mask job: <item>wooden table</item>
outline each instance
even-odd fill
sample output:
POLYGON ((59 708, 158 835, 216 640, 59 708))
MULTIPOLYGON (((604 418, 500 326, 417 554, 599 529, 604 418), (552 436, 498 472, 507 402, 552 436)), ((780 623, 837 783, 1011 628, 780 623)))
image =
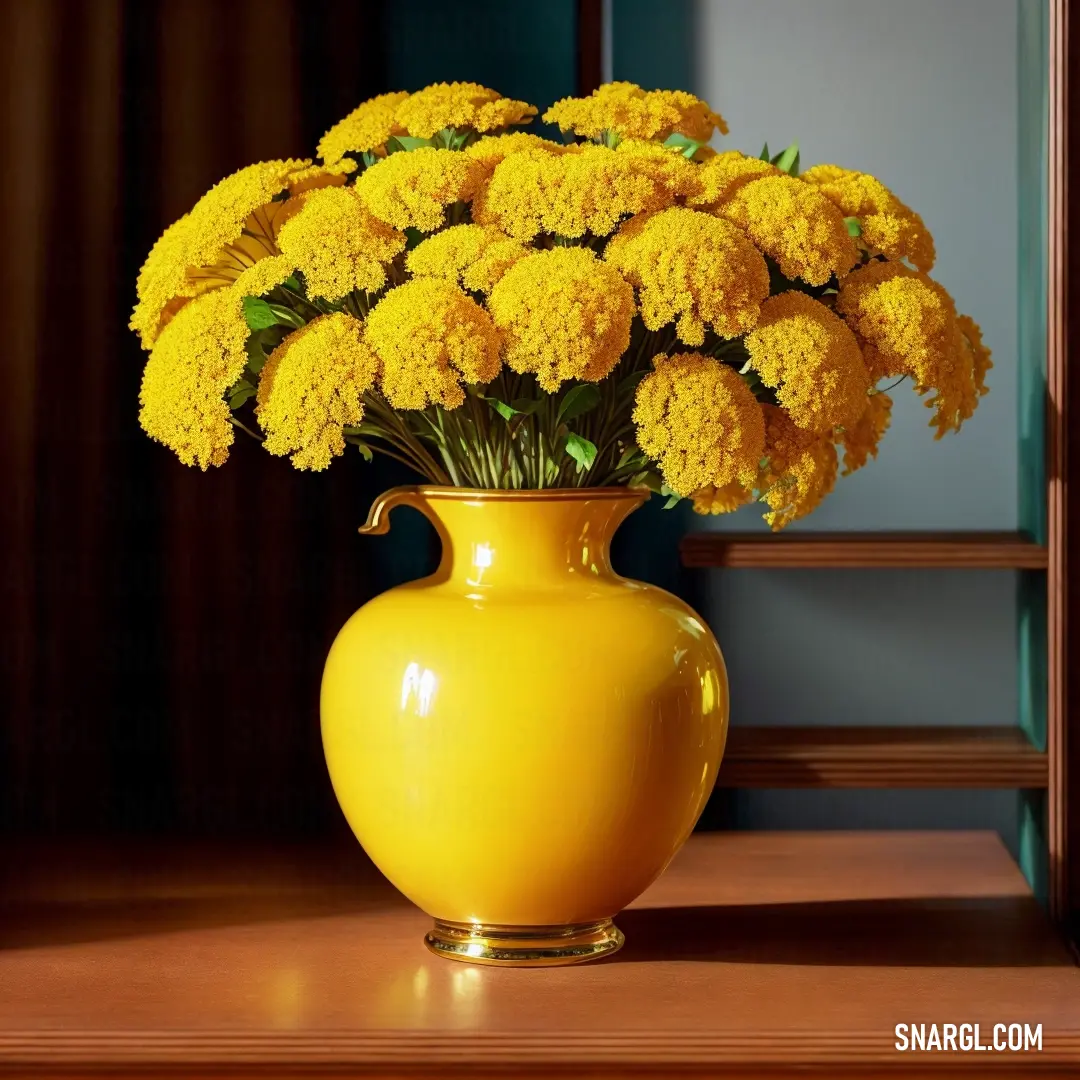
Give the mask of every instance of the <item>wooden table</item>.
POLYGON ((743 1077, 820 1076, 1062 1076, 1080 1073, 1080 970, 1053 934, 1006 851, 991 833, 716 833, 695 837, 663 878, 617 921, 628 937, 624 950, 608 960, 561 970, 498 970, 448 962, 427 954, 420 941, 429 922, 368 867, 359 849, 63 849, 29 846, 9 855, 0 910, 0 1074, 64 1076, 524 1076, 743 1077), (982 1042, 989 1043, 994 1023, 1042 1024, 1043 1048, 1040 1053, 898 1053, 895 1024, 980 1022, 982 1042))

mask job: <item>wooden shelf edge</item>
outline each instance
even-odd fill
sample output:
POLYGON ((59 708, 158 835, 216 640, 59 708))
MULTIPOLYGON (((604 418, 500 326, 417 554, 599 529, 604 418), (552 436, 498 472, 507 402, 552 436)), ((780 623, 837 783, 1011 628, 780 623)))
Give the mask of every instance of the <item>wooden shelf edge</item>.
MULTIPOLYGON (((681 1074, 715 1076, 716 1065, 791 1068, 891 1065, 890 1075, 940 1075, 917 1056, 899 1062, 891 1040, 878 1033, 839 1031, 683 1032, 674 1046, 671 1037, 647 1032, 583 1033, 573 1031, 505 1033, 394 1031, 375 1032, 215 1032, 211 1031, 118 1033, 63 1031, 0 1034, 0 1076, 13 1066, 27 1068, 51 1066, 50 1075, 65 1075, 64 1065, 86 1070, 103 1068, 228 1067, 231 1075, 267 1075, 259 1070, 293 1068, 328 1070, 391 1069, 426 1067, 444 1075, 475 1076, 477 1067, 540 1066, 606 1069, 634 1066, 634 1077, 670 1076, 674 1068, 681 1074)), ((1080 1030, 1044 1031, 1039 1074, 1047 1066, 1080 1062, 1080 1030)), ((971 1058, 954 1052, 935 1055, 936 1063, 948 1069, 971 1058)), ((995 1063, 994 1075, 1015 1075, 1003 1061, 995 1063)), ((1026 1067, 1018 1075, 1033 1075, 1026 1067)))
POLYGON ((699 568, 931 568, 1045 570, 1048 566, 1048 550, 1020 533, 848 533, 752 534, 710 532, 687 534, 679 544, 683 566, 699 568))
POLYGON ((769 728, 736 728, 731 729, 716 786, 734 788, 995 788, 1042 789, 1048 786, 1049 773, 1047 756, 1032 746, 1017 727, 918 728, 785 727, 769 728))

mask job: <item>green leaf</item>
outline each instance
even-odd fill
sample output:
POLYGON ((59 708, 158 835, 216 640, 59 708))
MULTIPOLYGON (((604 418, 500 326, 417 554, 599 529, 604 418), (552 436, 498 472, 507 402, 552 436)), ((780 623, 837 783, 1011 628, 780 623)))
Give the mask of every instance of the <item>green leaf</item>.
POLYGON ((249 384, 245 383, 238 388, 234 387, 230 395, 228 403, 231 410, 238 409, 250 399, 256 392, 255 388, 249 384))
POLYGON ((669 147, 678 149, 685 158, 692 159, 697 150, 705 143, 700 141, 694 140, 678 132, 671 134, 665 141, 663 145, 669 147))
POLYGON ((374 454, 372 448, 362 439, 352 435, 346 435, 346 442, 356 446, 365 460, 370 464, 373 460, 374 454))
POLYGON ((362 421, 359 425, 349 426, 344 426, 343 431, 345 435, 362 436, 366 435, 375 436, 382 436, 384 432, 376 425, 366 421, 362 421))
POLYGON ((517 412, 513 407, 498 399, 490 397, 485 397, 484 400, 505 420, 509 422, 517 412))
POLYGON ((766 142, 760 155, 760 160, 766 161, 771 163, 772 160, 770 156, 769 150, 768 143, 766 142))
POLYGON ((246 344, 247 362, 247 370, 254 375, 258 375, 267 360, 267 355, 263 348, 261 336, 257 333, 250 335, 246 344))
POLYGON ((799 158, 799 145, 797 140, 772 159, 772 163, 783 172, 793 175, 797 175, 798 162, 799 158))
POLYGON ((664 510, 669 510, 682 501, 682 496, 675 493, 669 495, 662 508, 664 510))
POLYGON ((860 237, 862 232, 860 220, 856 217, 845 217, 844 220, 849 236, 854 237, 860 237))
POLYGON ((306 325, 306 320, 296 312, 289 308, 281 305, 271 304, 266 304, 270 311, 274 316, 275 323, 282 325, 291 326, 295 328, 300 328, 306 325))
POLYGON ((630 445, 624 450, 617 463, 616 468, 618 471, 628 465, 636 464, 635 457, 639 455, 643 464, 647 459, 646 455, 635 445, 630 445))
POLYGON ((412 226, 407 226, 404 231, 407 239, 406 250, 411 251, 421 243, 426 238, 426 234, 412 226))
POLYGON ((642 476, 641 483, 653 493, 660 494, 664 486, 663 482, 658 474, 651 472, 647 472, 642 476))
POLYGON ((290 290, 299 292, 301 287, 299 280, 293 273, 283 283, 283 285, 290 290))
POLYGON ((261 330, 274 325, 277 321, 270 304, 259 298, 245 295, 242 300, 245 319, 249 328, 253 330, 261 330))
POLYGON ((410 151, 422 147, 435 145, 435 140, 422 138, 406 135, 399 135, 388 138, 386 145, 387 155, 402 151, 410 151))
POLYGON ((582 383, 571 388, 562 399, 557 413, 556 426, 574 419, 596 407, 600 401, 600 392, 594 383, 582 383))
POLYGON ((596 457, 598 451, 595 444, 579 435, 570 432, 567 438, 565 450, 577 463, 579 472, 591 467, 596 457))
POLYGON ((540 409, 544 403, 540 400, 531 398, 515 399, 512 404, 508 404, 496 398, 481 395, 483 400, 487 402, 494 410, 508 422, 516 415, 531 415, 540 409))

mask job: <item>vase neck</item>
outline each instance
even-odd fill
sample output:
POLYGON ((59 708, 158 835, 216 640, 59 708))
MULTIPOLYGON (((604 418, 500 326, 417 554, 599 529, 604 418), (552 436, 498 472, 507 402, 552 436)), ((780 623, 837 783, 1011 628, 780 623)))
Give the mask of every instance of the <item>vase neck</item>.
POLYGON ((640 489, 595 489, 507 492, 487 492, 445 488, 417 488, 398 498, 424 513, 436 527, 442 542, 442 558, 435 578, 475 590, 497 589, 505 584, 514 588, 556 586, 615 576, 610 563, 610 541, 622 521, 647 498, 648 492, 640 489))

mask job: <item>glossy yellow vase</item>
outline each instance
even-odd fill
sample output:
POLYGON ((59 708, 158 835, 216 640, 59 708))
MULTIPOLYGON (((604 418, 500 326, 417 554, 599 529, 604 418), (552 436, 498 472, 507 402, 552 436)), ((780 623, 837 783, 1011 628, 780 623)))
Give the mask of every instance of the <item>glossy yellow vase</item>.
POLYGON ((709 629, 683 601, 660 589, 618 576, 609 563, 609 543, 617 527, 649 494, 626 488, 501 492, 419 486, 394 489, 376 501, 363 532, 386 532, 389 509, 407 504, 427 515, 439 533, 444 551, 436 574, 379 595, 353 615, 335 640, 325 667, 321 698, 323 744, 335 792, 351 827, 370 857, 397 888, 436 920, 425 941, 438 954, 474 962, 531 965, 575 962, 614 952, 623 942, 611 919, 658 876, 688 837, 713 787, 728 731, 728 685, 721 653, 709 629))

